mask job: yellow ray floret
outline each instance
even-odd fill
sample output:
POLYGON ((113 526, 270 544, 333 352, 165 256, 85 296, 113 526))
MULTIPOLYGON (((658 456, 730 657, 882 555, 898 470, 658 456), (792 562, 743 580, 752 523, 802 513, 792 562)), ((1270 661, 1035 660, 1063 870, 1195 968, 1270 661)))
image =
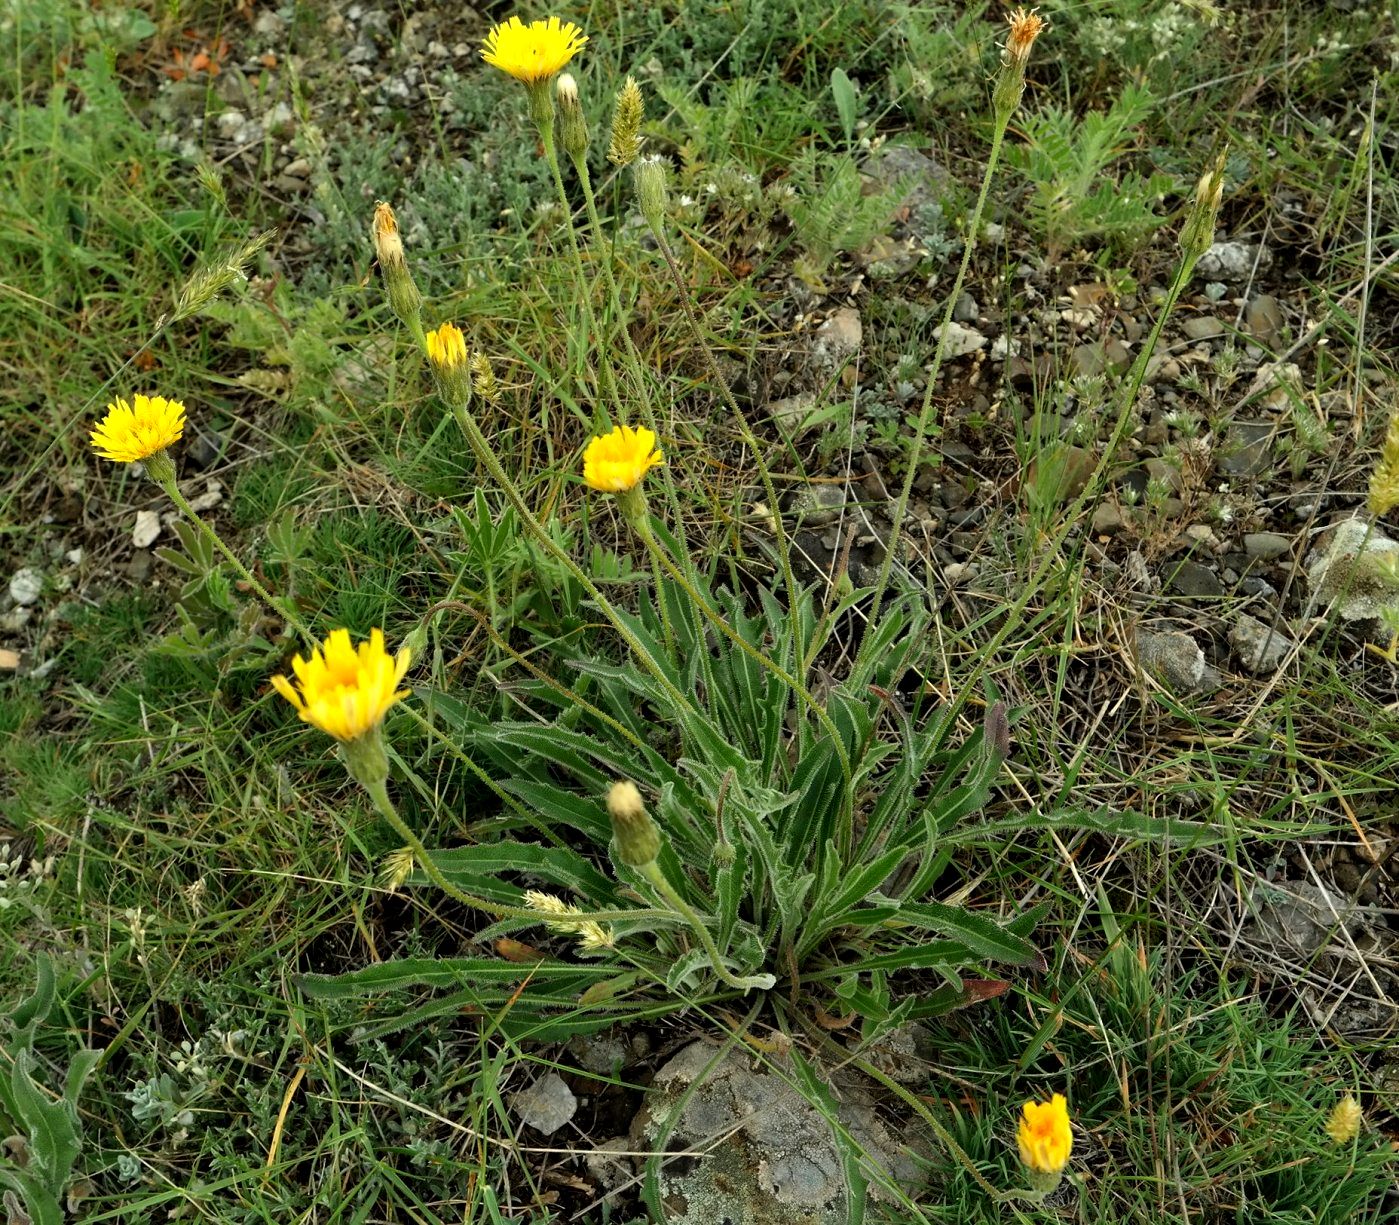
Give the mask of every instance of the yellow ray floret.
POLYGON ((533 85, 551 78, 567 65, 588 40, 577 26, 554 17, 525 25, 517 15, 490 29, 484 41, 482 55, 484 60, 526 84, 533 85))
POLYGON ((468 360, 468 352, 463 333, 460 329, 450 322, 445 322, 437 329, 427 333, 425 339, 429 359, 436 368, 447 370, 453 370, 465 366, 468 360))
POLYGON ((393 657, 386 652, 382 630, 373 629, 369 640, 354 648, 347 629, 333 630, 322 647, 313 650, 309 661, 297 655, 291 663, 300 692, 284 674, 272 677, 273 686, 297 708, 300 718, 339 740, 353 741, 378 727, 389 709, 409 692, 397 689, 409 666, 411 654, 406 646, 393 657))
POLYGON ((1025 1102, 1017 1134, 1018 1147, 1021 1160, 1028 1169, 1042 1174, 1059 1174, 1068 1162, 1072 1145, 1072 1133, 1065 1096, 1056 1092, 1048 1103, 1025 1102))
POLYGON ((592 488, 606 492, 624 492, 636 486, 649 469, 664 464, 663 454, 656 446, 656 434, 644 427, 634 429, 627 426, 617 426, 609 434, 593 438, 584 452, 584 481, 592 488))
POLYGON ((186 410, 181 402, 160 397, 136 394, 133 403, 119 398, 108 405, 106 415, 91 432, 91 443, 101 456, 114 461, 129 463, 145 459, 169 447, 182 436, 186 410))

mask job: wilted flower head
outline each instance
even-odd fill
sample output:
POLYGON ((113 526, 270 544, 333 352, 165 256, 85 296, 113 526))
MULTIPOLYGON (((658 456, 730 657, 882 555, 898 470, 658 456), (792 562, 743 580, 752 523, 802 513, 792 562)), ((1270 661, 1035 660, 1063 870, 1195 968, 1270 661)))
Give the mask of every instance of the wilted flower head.
POLYGON ((644 101, 639 85, 629 75, 617 96, 613 117, 608 154, 609 160, 619 167, 625 167, 635 160, 641 148, 640 130, 644 114, 644 101))
POLYGON ((1350 1143, 1358 1134, 1363 1118, 1363 1112, 1353 1094, 1347 1093, 1336 1105, 1330 1115, 1325 1127, 1326 1134, 1337 1145, 1350 1143))
POLYGON ((376 257, 385 282, 386 292, 395 313, 405 324, 421 334, 419 319, 422 299, 409 270, 395 214, 390 205, 382 201, 376 204, 372 228, 376 257))
POLYGON ((652 863, 659 855, 661 848, 660 832, 647 812, 639 790, 632 782, 625 780, 616 783, 610 788, 607 798, 607 805, 620 861, 630 867, 640 868, 652 863))
POLYGON ((119 398, 108 404, 106 415, 91 432, 91 443, 99 455, 110 460, 127 463, 143 460, 167 448, 181 438, 185 421, 185 407, 181 402, 160 397, 135 394, 132 402, 119 398))
POLYGON ((1064 1095, 1055 1093, 1049 1102, 1043 1103, 1028 1101, 1023 1106, 1022 1117, 1016 1134, 1020 1158, 1025 1167, 1033 1173, 1058 1176, 1067 1164, 1072 1146, 1072 1131, 1064 1095))
POLYGON ((638 485, 648 470, 664 463, 663 453, 656 447, 656 433, 645 427, 634 428, 623 425, 615 427, 609 434, 593 438, 584 452, 584 481, 592 488, 603 492, 622 493, 638 485))
POLYGON ((1007 18, 1010 27, 1005 50, 1006 60, 1018 63, 1022 68, 1027 62, 1034 43, 1047 27, 1047 23, 1038 14, 1036 10, 1027 11, 1022 8, 1013 11, 1007 18))
POLYGON ((386 652, 382 630, 375 628, 368 641, 352 646, 348 629, 333 630, 324 644, 313 649, 309 661, 298 655, 291 660, 296 686, 284 675, 273 676, 272 683, 279 693, 295 706, 301 719, 342 742, 355 741, 378 728, 390 708, 410 692, 397 689, 409 666, 412 655, 405 647, 394 657, 386 652))
POLYGON ((495 26, 488 33, 483 44, 482 59, 528 85, 535 85, 551 78, 567 65, 588 40, 573 22, 563 23, 557 16, 525 25, 517 15, 495 26))
POLYGON ((556 85, 560 114, 561 142, 566 152, 575 160, 582 158, 586 151, 589 137, 587 124, 583 111, 576 81, 570 73, 563 73, 558 77, 556 85))

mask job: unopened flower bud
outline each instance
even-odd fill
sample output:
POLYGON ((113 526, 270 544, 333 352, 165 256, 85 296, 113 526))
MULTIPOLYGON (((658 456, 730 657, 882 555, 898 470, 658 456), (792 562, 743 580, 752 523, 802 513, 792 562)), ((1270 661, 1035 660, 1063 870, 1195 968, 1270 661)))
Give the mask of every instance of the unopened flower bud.
POLYGON ((641 143, 640 130, 644 115, 644 101, 640 88, 635 80, 629 76, 617 96, 612 123, 608 153, 609 161, 621 168, 632 163, 639 154, 641 143))
POLYGON ((647 812, 638 788, 630 781, 620 781, 613 785, 607 796, 607 804, 619 860, 628 867, 642 868, 656 860, 661 850, 660 832, 647 812))
POLYGON ((668 180, 666 159, 660 155, 649 155, 638 160, 633 165, 634 182, 639 206, 651 229, 660 231, 663 227, 668 198, 668 180))
POLYGON ((377 259, 384 279, 387 296, 395 313, 404 324, 417 333, 420 327, 421 297, 409 271, 394 212, 388 203, 380 202, 376 205, 373 222, 373 236, 377 259))
POLYGON ((1215 229, 1222 200, 1226 152, 1221 151, 1214 164, 1198 181, 1195 197, 1181 233, 1180 241, 1186 264, 1191 268, 1213 243, 1215 229))
POLYGON ((575 162, 585 155, 588 143, 588 132, 586 120, 582 109, 576 82, 571 74, 563 73, 557 79, 556 87, 558 97, 562 147, 575 162))
POLYGON ((453 323, 447 322, 425 336, 427 353, 440 394, 450 407, 456 410, 464 409, 470 404, 472 385, 467 346, 462 332, 453 323))

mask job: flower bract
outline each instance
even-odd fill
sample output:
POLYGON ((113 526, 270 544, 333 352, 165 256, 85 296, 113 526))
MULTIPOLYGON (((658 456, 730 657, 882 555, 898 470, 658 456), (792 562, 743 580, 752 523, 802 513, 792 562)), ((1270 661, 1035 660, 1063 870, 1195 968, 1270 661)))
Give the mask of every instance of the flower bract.
POLYGON ((592 488, 606 492, 620 493, 635 488, 649 469, 664 463, 663 453, 656 447, 656 434, 644 427, 634 429, 627 426, 617 426, 609 434, 593 438, 584 452, 584 481, 592 488))
POLYGON ((181 402, 160 397, 136 394, 131 402, 119 398, 108 405, 106 415, 91 432, 91 443, 100 455, 110 460, 127 463, 143 460, 166 449, 181 438, 185 422, 185 407, 181 402))
POLYGON ((377 728, 390 708, 409 693, 397 688, 410 664, 411 652, 405 647, 392 657, 385 649, 382 631, 374 628, 369 639, 353 647, 348 629, 333 630, 323 645, 314 649, 309 660, 298 655, 291 661, 296 683, 281 674, 272 678, 273 687, 297 708, 300 718, 343 742, 354 741, 377 728))
POLYGON ((557 16, 525 25, 518 16, 513 16, 505 22, 492 27, 484 41, 482 55, 484 60, 528 85, 535 85, 551 78, 567 65, 588 40, 573 22, 562 22, 557 16))
POLYGON ((1055 1093, 1049 1102, 1042 1103, 1031 1101, 1025 1102, 1017 1134, 1018 1147, 1021 1161, 1029 1170, 1043 1174, 1059 1174, 1067 1164, 1072 1146, 1072 1133, 1065 1096, 1055 1093))

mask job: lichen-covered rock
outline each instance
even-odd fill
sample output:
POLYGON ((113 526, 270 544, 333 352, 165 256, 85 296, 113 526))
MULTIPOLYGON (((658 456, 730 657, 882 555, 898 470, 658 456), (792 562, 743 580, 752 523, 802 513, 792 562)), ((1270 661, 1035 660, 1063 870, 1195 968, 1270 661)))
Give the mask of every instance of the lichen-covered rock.
POLYGON ((1314 553, 1308 565, 1307 573, 1313 599, 1319 605, 1334 605, 1340 617, 1347 621, 1379 621, 1387 611, 1399 613, 1399 544, 1377 527, 1360 519, 1349 519, 1338 524, 1325 544, 1314 553))

